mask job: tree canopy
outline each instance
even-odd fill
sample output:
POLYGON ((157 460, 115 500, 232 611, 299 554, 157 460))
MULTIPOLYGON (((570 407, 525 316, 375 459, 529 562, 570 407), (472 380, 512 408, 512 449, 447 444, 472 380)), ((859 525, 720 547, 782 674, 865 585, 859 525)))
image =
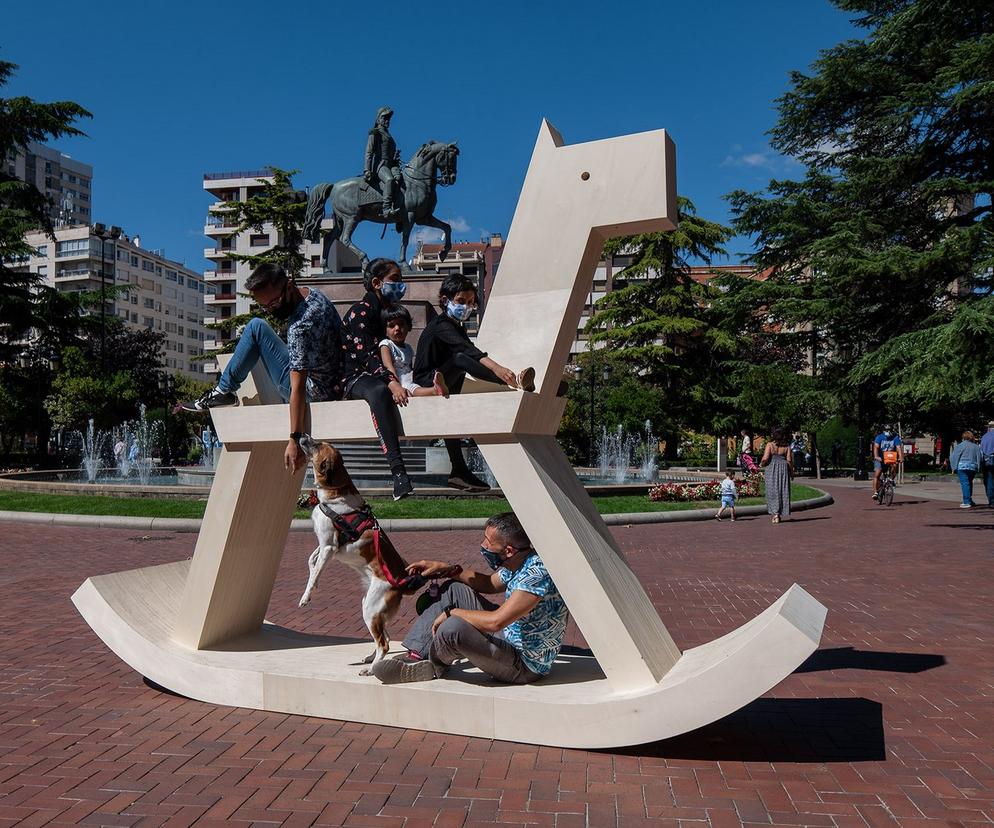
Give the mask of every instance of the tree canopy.
POLYGON ((773 180, 765 192, 730 194, 735 229, 756 239, 755 267, 771 271, 768 280, 731 284, 725 310, 758 337, 769 338, 795 363, 807 363, 819 388, 836 396, 843 411, 856 411, 863 421, 900 416, 914 425, 938 429, 956 407, 965 418, 992 413, 990 390, 993 361, 978 339, 991 330, 991 268, 994 263, 991 194, 994 182, 994 6, 983 0, 832 0, 865 30, 865 37, 846 41, 822 53, 809 73, 793 72, 788 92, 778 100, 779 118, 771 133, 773 147, 805 165, 801 180, 773 180))

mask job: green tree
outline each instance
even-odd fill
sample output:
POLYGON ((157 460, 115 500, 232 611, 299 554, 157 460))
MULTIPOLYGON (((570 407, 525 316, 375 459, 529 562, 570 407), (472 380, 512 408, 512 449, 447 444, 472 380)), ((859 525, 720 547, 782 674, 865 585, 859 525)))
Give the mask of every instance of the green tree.
MULTIPOLYGON (((44 280, 35 273, 29 273, 22 263, 33 251, 24 238, 26 233, 40 228, 52 233, 48 200, 33 184, 21 181, 8 174, 4 163, 0 168, 0 362, 10 360, 17 354, 28 331, 39 324, 38 303, 55 290, 44 285, 44 280)), ((68 102, 39 103, 30 98, 22 97, 0 98, 0 161, 25 152, 30 142, 43 142, 65 136, 84 134, 73 124, 80 119, 90 117, 90 113, 76 103, 68 102)), ((0 60, 0 89, 8 84, 18 66, 0 60)))
POLYGON ((979 351, 972 337, 991 330, 991 313, 992 222, 990 193, 994 190, 994 6, 984 0, 832 0, 867 33, 822 52, 809 74, 793 72, 789 91, 778 101, 779 117, 771 135, 774 148, 801 161, 806 171, 800 180, 771 181, 765 193, 731 193, 735 230, 755 236, 757 249, 752 263, 770 273, 768 280, 731 284, 724 309, 759 340, 772 342, 790 364, 804 364, 814 372, 816 388, 836 398, 839 411, 852 415, 865 427, 875 421, 900 418, 914 426, 942 430, 952 408, 975 418, 991 412, 990 373, 994 364, 974 365, 979 351))
MULTIPOLYGON (((280 264, 291 278, 297 278, 303 271, 307 261, 303 252, 305 241, 302 230, 306 207, 306 195, 293 189, 292 179, 298 170, 287 171, 276 167, 269 167, 273 180, 258 179, 262 191, 243 202, 233 201, 217 207, 212 211, 238 223, 234 233, 239 234, 251 230, 260 234, 268 223, 276 230, 276 244, 258 254, 229 254, 233 260, 246 262, 253 268, 263 263, 280 264)), ((285 333, 286 322, 257 310, 246 314, 240 314, 207 326, 227 334, 240 329, 254 316, 262 316, 277 332, 285 333)), ((224 344, 220 353, 231 353, 238 341, 235 337, 224 344)))
MULTIPOLYGON (((717 291, 690 278, 691 261, 711 264, 716 257, 725 255, 724 245, 733 234, 729 227, 699 217, 690 199, 679 197, 679 227, 671 232, 643 234, 609 240, 605 247, 606 255, 630 254, 632 263, 615 278, 615 289, 598 301, 586 328, 593 346, 602 343, 608 359, 619 366, 616 382, 625 384, 618 394, 633 400, 634 382, 651 389, 642 401, 659 407, 661 413, 650 418, 663 434, 674 432, 678 425, 710 431, 727 427, 731 415, 722 402, 723 365, 736 351, 737 336, 716 324, 712 305, 717 291)), ((644 405, 638 414, 632 411, 628 419, 637 418, 637 431, 642 429, 644 405)), ((671 434, 668 447, 677 445, 671 434)), ((594 364, 600 351, 595 348, 594 364)))

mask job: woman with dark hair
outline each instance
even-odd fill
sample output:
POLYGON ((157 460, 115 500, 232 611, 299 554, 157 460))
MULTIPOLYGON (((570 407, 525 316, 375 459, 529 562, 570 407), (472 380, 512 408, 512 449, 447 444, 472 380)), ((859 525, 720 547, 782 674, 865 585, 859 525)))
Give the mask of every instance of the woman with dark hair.
POLYGON ((393 477, 393 497, 398 500, 412 493, 413 486, 406 471, 399 444, 399 422, 398 405, 406 405, 408 396, 399 379, 381 360, 379 344, 386 334, 382 316, 383 307, 400 301, 406 291, 399 265, 391 259, 378 258, 371 261, 364 275, 366 295, 345 314, 343 322, 343 339, 345 391, 345 399, 363 399, 369 404, 374 425, 393 477))
MULTIPOLYGON (((430 319, 420 337, 414 364, 414 382, 421 386, 432 387, 436 371, 440 372, 451 395, 460 393, 467 374, 477 379, 526 391, 535 391, 535 368, 526 368, 517 373, 495 362, 473 344, 465 330, 464 323, 475 309, 477 300, 477 288, 472 280, 463 275, 453 274, 445 278, 440 287, 438 304, 442 313, 430 319)), ((448 483, 450 487, 475 491, 485 491, 490 487, 470 472, 463 457, 460 442, 452 439, 445 441, 452 467, 448 483)))
POLYGON ((793 473, 793 467, 790 446, 790 436, 786 429, 778 427, 773 430, 771 439, 767 442, 760 466, 765 468, 765 485, 768 514, 772 515, 772 523, 777 524, 784 518, 790 516, 790 484, 793 473))

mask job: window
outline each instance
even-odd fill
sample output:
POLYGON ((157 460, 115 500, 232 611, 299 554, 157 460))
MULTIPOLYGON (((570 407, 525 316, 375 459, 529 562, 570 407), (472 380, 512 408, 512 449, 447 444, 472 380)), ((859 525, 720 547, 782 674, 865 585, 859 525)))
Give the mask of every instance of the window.
POLYGON ((81 191, 78 195, 79 200, 82 201, 89 201, 89 195, 81 191))
POLYGON ((77 183, 77 176, 70 174, 68 177, 68 181, 73 184, 77 183))
POLYGON ((177 273, 175 270, 171 270, 167 269, 165 272, 166 279, 169 281, 176 282, 177 280, 177 273))
POLYGON ((37 256, 43 256, 48 257, 48 245, 46 244, 38 247, 37 250, 37 256))
POLYGON ((311 258, 311 268, 319 268, 321 265, 321 257, 317 255, 313 255, 311 258))
MULTIPOLYGON (((138 298, 137 294, 131 294, 130 299, 131 304, 136 305, 138 304, 138 298)), ((135 317, 134 321, 137 321, 137 315, 133 314, 135 317)))
POLYGON ((171 322, 166 322, 165 327, 165 331, 168 333, 175 333, 177 327, 175 323, 171 322))
POLYGON ((268 234, 252 234, 250 237, 250 246, 255 247, 264 246, 268 246, 270 242, 270 238, 268 234))
POLYGON ((86 238, 57 242, 56 246, 56 258, 62 257, 82 255, 89 253, 97 257, 101 256, 101 249, 100 242, 97 238, 92 240, 86 238))
POLYGON ((184 336, 184 326, 174 326, 177 334, 180 336, 184 336))
POLYGON ((143 316, 143 325, 147 328, 152 329, 154 326, 154 319, 151 317, 143 316))
POLYGON ((37 273, 42 276, 47 276, 48 272, 48 265, 40 265, 37 270, 37 273))
POLYGON ((138 256, 134 255, 130 255, 130 264, 136 268, 139 264, 139 260, 138 256))
POLYGON ((147 309, 154 309, 155 304, 153 298, 145 298, 143 303, 143 307, 147 309))
POLYGON ((91 180, 87 178, 80 176, 78 180, 80 185, 85 187, 90 188, 91 184, 91 180))
POLYGON ((51 173, 52 171, 52 166, 51 162, 46 161, 45 164, 45 172, 47 173, 51 173))
POLYGON ((143 259, 141 263, 142 269, 148 272, 154 272, 155 269, 153 261, 143 259))
POLYGON ((179 353, 184 353, 184 344, 180 342, 176 344, 176 351, 179 353))
MULTIPOLYGON (((138 322, 138 314, 135 312, 131 312, 131 322, 136 323, 138 322)), ((137 297, 132 297, 132 303, 135 304, 137 303, 137 297)))

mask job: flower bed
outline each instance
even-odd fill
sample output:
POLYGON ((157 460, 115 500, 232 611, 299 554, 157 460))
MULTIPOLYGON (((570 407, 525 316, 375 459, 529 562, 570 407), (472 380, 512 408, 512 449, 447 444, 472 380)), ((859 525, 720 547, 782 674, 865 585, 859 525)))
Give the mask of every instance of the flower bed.
MULTIPOLYGON (((650 489, 648 496, 650 501, 657 502, 665 501, 669 502, 720 501, 720 479, 715 479, 702 483, 686 483, 672 482, 662 483, 650 489)), ((762 475, 755 474, 735 479, 738 498, 757 497, 762 495, 762 475)))

